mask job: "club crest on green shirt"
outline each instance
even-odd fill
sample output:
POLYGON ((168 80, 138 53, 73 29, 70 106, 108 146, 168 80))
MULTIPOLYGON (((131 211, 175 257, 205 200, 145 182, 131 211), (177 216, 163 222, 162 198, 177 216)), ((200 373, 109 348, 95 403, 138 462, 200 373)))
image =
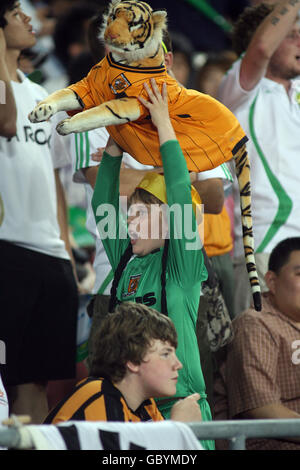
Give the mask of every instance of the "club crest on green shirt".
POLYGON ((139 283, 141 276, 141 274, 137 274, 139 275, 132 275, 130 278, 128 288, 128 294, 135 294, 137 291, 139 283))

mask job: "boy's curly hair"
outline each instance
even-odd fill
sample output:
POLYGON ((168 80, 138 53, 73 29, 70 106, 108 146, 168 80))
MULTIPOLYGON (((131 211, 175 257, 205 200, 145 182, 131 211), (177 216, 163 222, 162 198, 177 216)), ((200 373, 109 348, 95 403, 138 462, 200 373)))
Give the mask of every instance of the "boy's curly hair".
POLYGON ((168 317, 145 305, 133 302, 123 302, 117 306, 115 312, 107 315, 103 320, 100 327, 95 336, 93 344, 94 352, 91 368, 90 375, 96 377, 103 377, 107 378, 113 382, 119 382, 125 376, 127 368, 126 364, 129 360, 135 364, 141 364, 155 339, 167 342, 176 349, 177 347, 177 335, 174 324, 168 317))
POLYGON ((3 28, 5 27, 7 23, 4 17, 7 11, 13 10, 13 7, 14 9, 16 2, 17 4, 16 0, 1 0, 0 7, 0 27, 3 28))
POLYGON ((268 4, 262 3, 255 7, 246 7, 242 14, 239 17, 234 26, 234 29, 232 35, 232 41, 233 49, 239 57, 244 51, 246 51, 256 30, 262 21, 274 10, 275 4, 268 4))

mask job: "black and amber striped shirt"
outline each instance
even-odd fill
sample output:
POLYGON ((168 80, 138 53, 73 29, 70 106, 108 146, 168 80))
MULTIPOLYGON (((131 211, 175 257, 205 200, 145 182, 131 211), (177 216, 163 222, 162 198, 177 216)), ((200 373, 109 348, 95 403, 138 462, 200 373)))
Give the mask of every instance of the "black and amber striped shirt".
POLYGON ((72 420, 83 421, 119 421, 124 422, 159 421, 164 420, 153 399, 145 400, 135 411, 131 410, 121 392, 107 379, 90 377, 78 383, 74 391, 58 404, 48 415, 44 422, 46 424, 57 424, 61 422, 72 420))

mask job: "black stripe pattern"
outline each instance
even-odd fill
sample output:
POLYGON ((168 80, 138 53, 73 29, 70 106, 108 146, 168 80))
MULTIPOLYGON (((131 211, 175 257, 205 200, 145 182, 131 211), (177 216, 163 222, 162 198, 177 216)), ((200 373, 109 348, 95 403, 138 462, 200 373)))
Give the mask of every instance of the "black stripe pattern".
POLYGON ((78 432, 76 427, 75 425, 71 425, 69 426, 58 426, 57 428, 61 435, 65 443, 67 450, 81 450, 81 449, 78 432))

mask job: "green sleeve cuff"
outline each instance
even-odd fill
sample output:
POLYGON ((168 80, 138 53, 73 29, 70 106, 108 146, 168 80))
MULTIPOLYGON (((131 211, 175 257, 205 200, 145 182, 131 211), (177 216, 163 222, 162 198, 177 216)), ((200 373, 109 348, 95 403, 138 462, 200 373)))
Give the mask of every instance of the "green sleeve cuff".
POLYGON ((105 151, 104 152, 102 158, 103 160, 103 158, 108 159, 106 158, 113 159, 122 159, 122 155, 116 157, 112 156, 105 151))
POLYGON ((166 142, 160 146, 160 151, 164 153, 168 153, 169 149, 169 148, 174 149, 174 146, 176 146, 176 142, 179 147, 179 143, 177 139, 173 139, 166 142))

